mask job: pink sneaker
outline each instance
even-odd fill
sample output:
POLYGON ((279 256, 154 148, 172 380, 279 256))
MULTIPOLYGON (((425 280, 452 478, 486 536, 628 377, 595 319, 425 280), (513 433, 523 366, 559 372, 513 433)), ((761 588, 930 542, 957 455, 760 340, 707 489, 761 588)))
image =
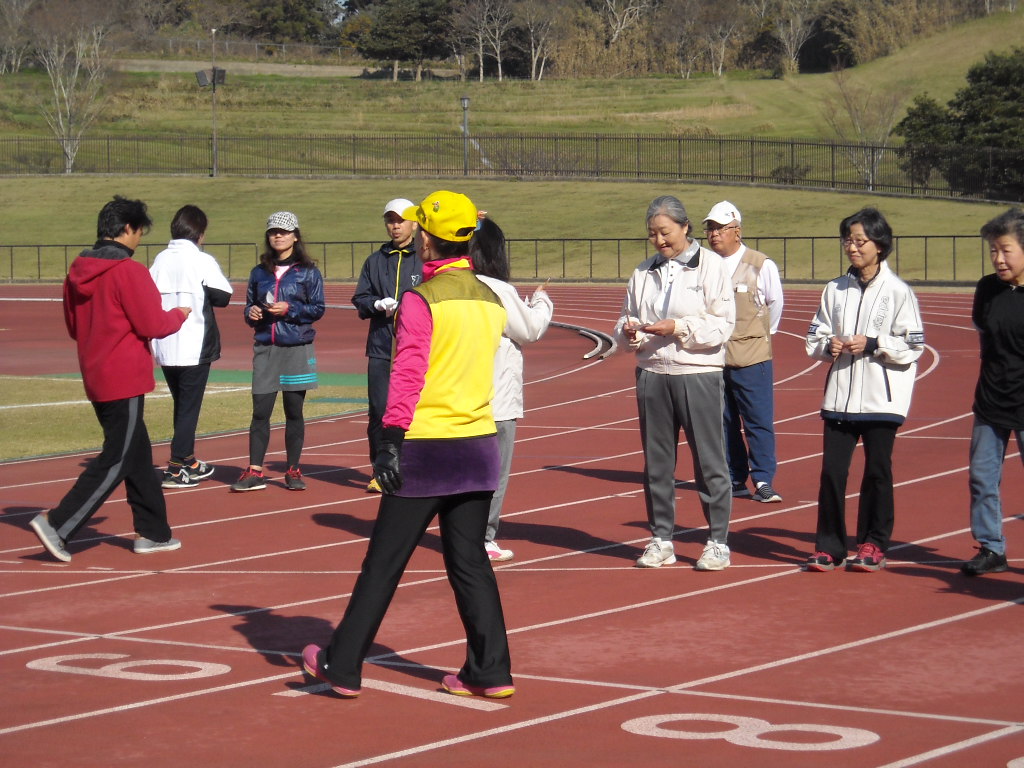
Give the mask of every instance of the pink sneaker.
POLYGON ((330 685, 332 690, 337 694, 345 698, 354 698, 359 696, 362 690, 358 689, 351 689, 336 685, 325 676, 319 666, 318 661, 318 655, 322 649, 318 645, 310 644, 305 647, 302 652, 302 666, 305 673, 314 678, 330 685))
POLYGON ((470 686, 462 682, 456 674, 445 675, 442 681, 442 688, 452 694, 462 696, 480 696, 490 698, 506 698, 512 696, 516 691, 512 684, 490 687, 482 687, 470 686))
POLYGON ((885 567, 886 561, 884 554, 880 548, 875 544, 870 542, 865 542, 859 546, 856 556, 848 561, 848 566, 851 571, 872 572, 877 571, 885 567))

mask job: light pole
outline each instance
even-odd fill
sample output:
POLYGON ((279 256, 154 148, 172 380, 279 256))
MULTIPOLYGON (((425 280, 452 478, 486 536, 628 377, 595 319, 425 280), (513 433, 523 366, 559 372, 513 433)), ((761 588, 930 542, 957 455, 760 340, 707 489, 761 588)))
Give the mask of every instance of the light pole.
POLYGON ((464 176, 468 176, 468 113, 470 102, 470 98, 464 94, 460 99, 463 112, 464 158, 464 176))
POLYGON ((217 176, 218 168, 218 149, 216 115, 216 95, 217 85, 225 84, 226 70, 216 67, 215 36, 217 29, 213 28, 211 32, 211 52, 212 66, 208 76, 205 70, 196 71, 195 76, 200 87, 211 86, 212 106, 212 142, 211 147, 212 151, 211 176, 217 176))
POLYGON ((218 168, 218 151, 216 121, 216 91, 218 78, 215 60, 215 38, 216 28, 211 28, 211 69, 212 121, 212 171, 211 176, 216 177, 218 168))

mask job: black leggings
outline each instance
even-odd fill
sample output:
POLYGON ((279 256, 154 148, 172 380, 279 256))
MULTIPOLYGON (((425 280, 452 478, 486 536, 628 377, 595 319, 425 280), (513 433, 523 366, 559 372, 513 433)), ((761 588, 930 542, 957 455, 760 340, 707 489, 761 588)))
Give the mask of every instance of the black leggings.
MULTIPOLYGON (((262 394, 252 394, 253 410, 249 433, 249 461, 252 466, 263 466, 269 442, 270 432, 270 419, 276 402, 277 392, 262 394)), ((304 430, 303 407, 306 391, 284 391, 282 394, 285 419, 285 445, 288 468, 298 466, 304 441, 304 430)))

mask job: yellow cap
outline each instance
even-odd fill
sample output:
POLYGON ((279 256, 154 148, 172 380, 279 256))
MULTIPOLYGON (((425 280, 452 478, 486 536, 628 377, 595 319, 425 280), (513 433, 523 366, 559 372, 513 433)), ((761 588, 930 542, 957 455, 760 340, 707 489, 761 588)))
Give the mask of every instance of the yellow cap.
POLYGON ((427 196, 420 205, 407 208, 402 214, 404 219, 418 222, 424 231, 442 240, 456 242, 464 242, 470 240, 477 226, 477 208, 468 197, 459 193, 441 190, 427 196))

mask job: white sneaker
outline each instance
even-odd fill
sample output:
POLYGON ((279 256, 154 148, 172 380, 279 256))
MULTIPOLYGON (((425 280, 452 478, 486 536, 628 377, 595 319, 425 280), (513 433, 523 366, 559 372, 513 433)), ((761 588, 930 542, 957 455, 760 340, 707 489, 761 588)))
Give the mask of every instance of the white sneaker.
POLYGON ((696 570, 705 571, 718 571, 723 570, 731 565, 730 558, 730 550, 726 544, 715 542, 709 539, 702 554, 695 566, 696 570))
POLYGON ((676 562, 676 558, 674 554, 674 547, 671 541, 663 542, 659 537, 654 537, 646 547, 643 554, 639 557, 636 563, 636 567, 647 568, 656 568, 666 564, 672 564, 676 562))
POLYGON ((496 541, 485 541, 485 550, 489 558, 493 562, 505 562, 513 559, 514 553, 510 550, 502 549, 496 541))

